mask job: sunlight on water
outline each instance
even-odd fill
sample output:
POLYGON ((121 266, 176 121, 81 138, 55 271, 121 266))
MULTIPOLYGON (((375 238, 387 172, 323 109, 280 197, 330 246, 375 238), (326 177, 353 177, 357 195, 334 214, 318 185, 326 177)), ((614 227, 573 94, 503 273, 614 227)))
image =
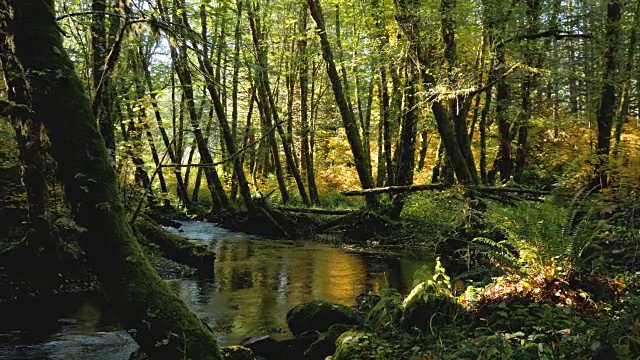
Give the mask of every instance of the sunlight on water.
POLYGON ((171 282, 194 312, 212 326, 222 344, 233 344, 245 337, 271 333, 277 335, 288 336, 285 316, 288 310, 294 306, 314 299, 322 299, 346 305, 354 305, 356 296, 368 292, 379 293, 385 288, 395 288, 405 292, 409 290, 416 268, 432 263, 430 259, 411 259, 406 256, 351 252, 332 246, 309 241, 297 241, 293 242, 263 239, 243 234, 233 233, 207 222, 184 222, 181 235, 207 242, 216 249, 215 279, 179 279, 171 282))

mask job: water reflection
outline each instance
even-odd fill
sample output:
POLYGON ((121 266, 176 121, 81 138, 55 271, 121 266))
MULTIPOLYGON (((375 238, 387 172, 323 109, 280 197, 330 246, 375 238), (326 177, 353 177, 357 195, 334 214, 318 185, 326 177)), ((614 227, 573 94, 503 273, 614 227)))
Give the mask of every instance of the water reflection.
POLYGON ((414 271, 421 266, 431 263, 430 259, 412 259, 407 256, 386 255, 350 252, 327 245, 307 241, 291 242, 260 239, 246 235, 232 233, 208 223, 186 222, 183 227, 184 235, 210 242, 217 252, 215 279, 181 279, 172 281, 172 285, 189 305, 192 310, 210 324, 223 344, 238 343, 243 337, 268 333, 280 333, 286 329, 285 314, 293 306, 314 299, 321 299, 352 306, 357 295, 366 292, 380 293, 382 289, 391 287, 406 292, 411 285, 414 271))

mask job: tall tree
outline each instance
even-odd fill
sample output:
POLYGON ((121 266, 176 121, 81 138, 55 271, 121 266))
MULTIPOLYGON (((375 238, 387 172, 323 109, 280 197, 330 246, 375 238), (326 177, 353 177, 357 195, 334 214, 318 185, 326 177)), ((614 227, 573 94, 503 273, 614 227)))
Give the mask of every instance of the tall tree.
MULTIPOLYGON (((326 30, 323 13, 318 0, 307 0, 311 15, 315 21, 319 36, 322 50, 322 54, 326 65, 327 73, 331 82, 335 99, 340 112, 342 121, 353 156, 355 165, 361 185, 365 189, 374 187, 370 163, 369 159, 366 158, 366 153, 363 149, 363 145, 358 130, 358 125, 343 90, 343 85, 333 59, 333 51, 329 42, 326 30)), ((365 196, 368 209, 378 209, 378 201, 372 193, 365 196)))
POLYGON ((300 90, 300 108, 301 130, 301 166, 302 172, 306 174, 309 193, 311 203, 316 204, 320 203, 315 177, 315 171, 312 156, 312 149, 310 145, 310 126, 309 122, 308 89, 309 84, 308 80, 309 74, 309 56, 307 48, 308 16, 308 5, 303 1, 301 8, 300 37, 298 45, 299 62, 298 66, 300 90))
POLYGON ((135 339, 147 354, 154 358, 176 358, 221 359, 218 344, 211 333, 157 274, 144 256, 126 220, 124 211, 118 192, 115 171, 111 165, 105 144, 97 128, 89 99, 64 49, 54 13, 53 0, 16 0, 10 2, 15 17, 13 25, 9 29, 16 55, 24 68, 32 98, 36 121, 43 123, 50 135, 53 155, 58 164, 58 175, 62 183, 74 220, 87 231, 83 232, 81 244, 91 265, 112 302, 124 326, 135 330, 135 339))
POLYGON ((596 154, 598 158, 596 166, 596 177, 594 180, 594 185, 598 185, 602 188, 608 187, 608 177, 606 168, 610 151, 612 126, 615 113, 615 105, 617 100, 616 89, 616 85, 617 74, 620 68, 619 50, 621 34, 622 0, 608 0, 606 21, 605 28, 605 42, 603 54, 603 63, 602 80, 600 102, 596 118, 598 132, 596 154))

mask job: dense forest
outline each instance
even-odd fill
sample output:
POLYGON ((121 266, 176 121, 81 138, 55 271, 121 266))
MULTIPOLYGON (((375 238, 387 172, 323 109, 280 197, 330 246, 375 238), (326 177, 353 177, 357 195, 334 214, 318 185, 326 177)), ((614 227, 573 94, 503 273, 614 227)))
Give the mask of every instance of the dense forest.
MULTIPOLYGON (((622 0, 274 0, 0 0, 0 274, 0 350, 22 346, 16 331, 28 321, 8 321, 13 313, 46 315, 55 311, 37 304, 42 299, 97 296, 139 346, 132 359, 402 359, 640 359, 640 289, 638 213, 640 182, 640 1, 622 0), (332 246, 321 270, 333 278, 356 279, 336 269, 357 267, 344 251, 372 254, 410 254, 430 261, 412 274, 408 291, 384 277, 356 298, 318 296, 290 301, 285 339, 254 333, 239 346, 220 346, 221 321, 202 318, 171 284, 169 272, 182 271, 178 278, 208 278, 237 287, 238 275, 214 271, 221 262, 253 255, 248 247, 241 255, 170 229, 197 220, 256 237, 253 244, 278 244, 277 257, 310 242, 332 246)), ((256 265, 241 275, 256 282, 275 271, 256 265)), ((297 269, 319 269, 298 259, 297 269)))

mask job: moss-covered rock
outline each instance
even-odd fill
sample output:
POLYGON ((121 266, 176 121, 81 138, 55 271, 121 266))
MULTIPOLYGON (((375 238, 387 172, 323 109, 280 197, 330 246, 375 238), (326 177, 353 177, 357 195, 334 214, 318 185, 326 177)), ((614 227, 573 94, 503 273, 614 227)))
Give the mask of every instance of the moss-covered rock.
POLYGON ((255 360, 256 358, 253 353, 252 350, 242 346, 229 346, 227 347, 221 347, 221 353, 224 360, 255 360))
POLYGON ((304 354, 304 359, 309 360, 323 360, 328 356, 332 355, 336 350, 336 340, 344 333, 353 329, 354 329, 354 325, 337 324, 331 326, 327 331, 321 334, 316 341, 311 344, 304 354))
POLYGON ((345 360, 362 359, 367 358, 363 353, 363 349, 364 341, 369 337, 366 333, 359 331, 347 331, 340 336, 335 342, 336 350, 334 354, 331 358, 333 360, 345 360))
POLYGON ((426 330, 433 326, 441 326, 454 323, 463 319, 466 312, 464 308, 459 304, 455 300, 452 296, 436 289, 432 286, 421 283, 413 289, 409 296, 404 300, 403 306, 401 323, 406 328, 417 328, 421 330, 426 330))
POLYGON ((296 336, 308 331, 312 331, 323 332, 327 330, 333 325, 337 324, 358 325, 363 325, 363 319, 360 313, 355 309, 341 305, 335 304, 320 300, 314 300, 314 301, 296 306, 287 313, 286 319, 290 330, 296 336))

